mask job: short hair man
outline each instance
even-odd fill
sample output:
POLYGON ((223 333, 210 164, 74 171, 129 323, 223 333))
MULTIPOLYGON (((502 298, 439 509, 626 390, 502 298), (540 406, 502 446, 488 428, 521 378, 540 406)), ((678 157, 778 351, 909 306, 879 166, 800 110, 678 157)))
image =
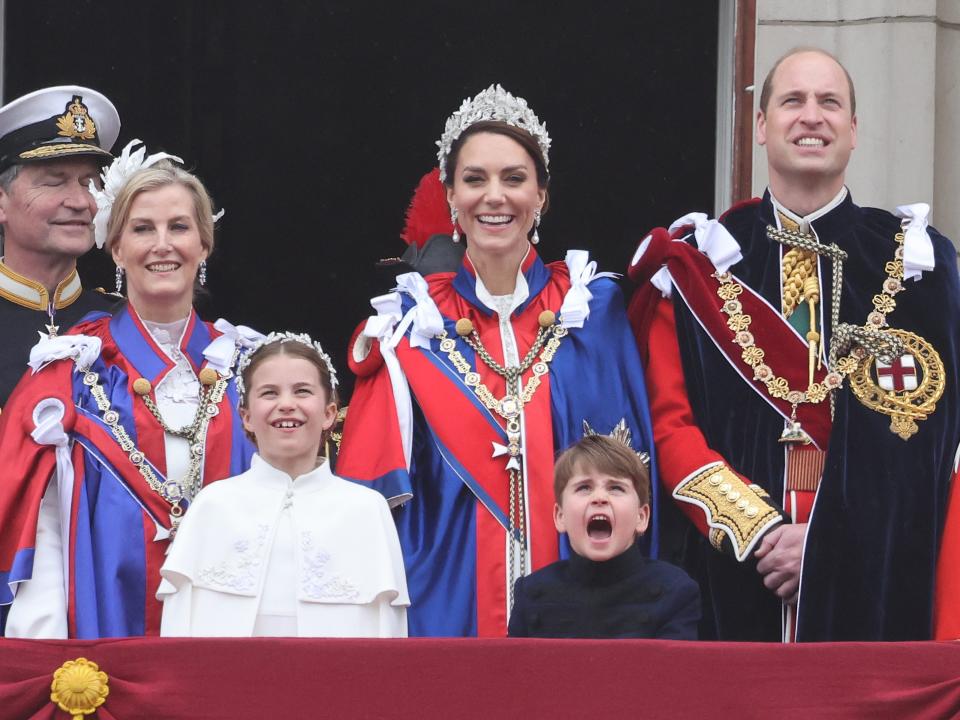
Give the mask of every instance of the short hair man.
POLYGON ((684 550, 686 566, 699 578, 706 603, 700 637, 730 640, 914 640, 930 638, 934 568, 960 420, 957 385, 960 299, 953 245, 926 224, 926 205, 901 206, 896 214, 853 205, 844 177, 858 130, 852 79, 834 57, 818 49, 797 49, 779 60, 765 81, 756 126, 757 141, 766 148, 770 182, 763 199, 736 205, 717 222, 690 215, 680 220, 674 232, 654 230, 637 251, 630 273, 636 280, 653 279, 635 295, 630 312, 645 354, 660 472, 680 507, 698 529, 684 550))
POLYGON ((60 86, 39 90, 17 99, 0 108, 0 226, 2 230, 3 256, 0 260, 0 325, 3 329, 3 343, 0 349, 0 408, 27 367, 30 348, 37 342, 39 332, 46 335, 64 331, 88 312, 111 305, 108 295, 84 290, 76 271, 76 260, 93 246, 93 218, 97 208, 88 188, 90 181, 99 182, 99 171, 119 133, 119 117, 112 103, 97 91, 77 86, 60 86))

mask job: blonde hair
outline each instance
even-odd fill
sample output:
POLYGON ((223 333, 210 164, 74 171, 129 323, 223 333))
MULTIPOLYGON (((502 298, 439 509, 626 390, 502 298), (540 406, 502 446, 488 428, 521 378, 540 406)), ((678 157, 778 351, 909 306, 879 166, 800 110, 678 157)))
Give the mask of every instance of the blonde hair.
POLYGON ((113 204, 110 218, 108 222, 105 249, 109 251, 122 232, 128 220, 134 199, 141 193, 159 189, 171 185, 180 185, 188 191, 193 199, 194 211, 201 242, 208 255, 212 254, 214 247, 214 229, 212 200, 205 186, 196 176, 166 160, 161 160, 153 165, 134 173, 119 191, 113 204))

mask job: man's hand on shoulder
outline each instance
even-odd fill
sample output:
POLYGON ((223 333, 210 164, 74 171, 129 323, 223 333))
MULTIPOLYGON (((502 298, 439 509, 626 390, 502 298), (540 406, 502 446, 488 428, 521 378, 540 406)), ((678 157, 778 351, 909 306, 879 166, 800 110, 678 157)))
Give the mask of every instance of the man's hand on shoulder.
POLYGON ((769 531, 763 538, 759 547, 755 552, 755 557, 759 560, 757 570, 763 577, 764 585, 788 604, 796 604, 800 578, 801 563, 807 524, 782 524, 769 531))

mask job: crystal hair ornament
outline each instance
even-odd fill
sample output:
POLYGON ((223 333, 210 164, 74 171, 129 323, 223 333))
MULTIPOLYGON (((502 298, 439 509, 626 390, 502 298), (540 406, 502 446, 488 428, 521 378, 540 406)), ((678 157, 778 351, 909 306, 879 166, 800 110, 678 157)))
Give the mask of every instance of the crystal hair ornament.
POLYGON ((337 374, 330 357, 323 349, 319 342, 313 341, 309 335, 305 333, 298 334, 287 331, 288 332, 272 332, 261 340, 253 344, 248 352, 241 355, 237 365, 236 378, 236 386, 242 404, 245 400, 246 392, 243 381, 243 374, 254 356, 264 346, 276 343, 295 342, 302 344, 315 350, 323 361, 328 371, 331 386, 335 391, 338 386, 337 374))
POLYGON ((499 121, 529 132, 537 142, 542 153, 545 167, 549 167, 549 149, 551 142, 545 123, 541 123, 524 99, 513 95, 498 84, 494 84, 471 99, 465 99, 459 109, 448 118, 442 137, 435 143, 439 146, 438 158, 441 182, 446 181, 446 162, 453 144, 470 126, 483 121, 499 121))
POLYGON ((135 139, 129 142, 111 164, 101 175, 103 186, 102 190, 97 188, 94 182, 90 181, 89 189, 97 204, 97 212, 94 218, 95 241, 98 248, 103 248, 107 238, 107 228, 112 212, 112 207, 119 192, 135 173, 164 159, 169 159, 182 164, 181 158, 162 152, 147 156, 145 146, 141 140, 135 139), (136 150, 132 149, 138 145, 142 146, 136 150))

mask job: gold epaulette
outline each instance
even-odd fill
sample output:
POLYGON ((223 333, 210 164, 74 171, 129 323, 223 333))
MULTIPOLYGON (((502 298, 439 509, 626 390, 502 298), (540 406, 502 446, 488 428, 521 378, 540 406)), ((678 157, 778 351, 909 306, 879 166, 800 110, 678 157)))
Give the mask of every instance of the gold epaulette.
POLYGON ((769 494, 758 485, 746 483, 723 463, 719 462, 706 466, 680 483, 673 491, 673 495, 677 500, 694 504, 706 511, 708 525, 712 528, 709 541, 719 550, 724 537, 729 538, 735 558, 740 562, 748 557, 757 541, 767 529, 782 521, 782 515, 778 508, 769 502, 769 494))

